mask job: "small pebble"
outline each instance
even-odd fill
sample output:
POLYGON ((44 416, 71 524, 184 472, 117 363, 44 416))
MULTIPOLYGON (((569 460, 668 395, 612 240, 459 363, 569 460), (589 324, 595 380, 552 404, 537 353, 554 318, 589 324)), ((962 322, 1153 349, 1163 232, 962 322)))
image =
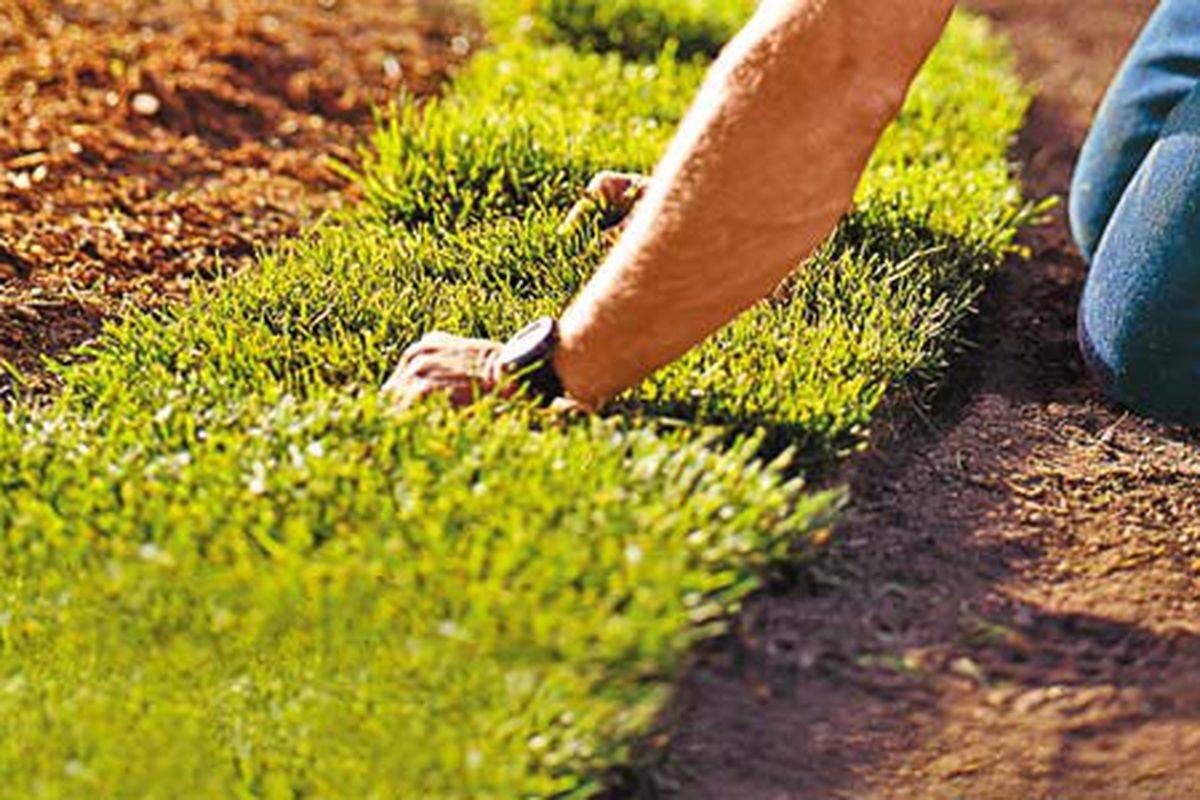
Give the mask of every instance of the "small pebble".
POLYGON ((153 95, 145 93, 139 93, 133 97, 131 107, 136 114, 147 117, 155 116, 161 110, 161 101, 153 95))

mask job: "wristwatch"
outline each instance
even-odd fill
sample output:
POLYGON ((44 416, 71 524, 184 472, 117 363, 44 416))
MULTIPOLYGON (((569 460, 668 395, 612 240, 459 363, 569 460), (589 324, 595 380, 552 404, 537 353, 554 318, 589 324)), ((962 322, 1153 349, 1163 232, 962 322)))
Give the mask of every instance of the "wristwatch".
POLYGON ((533 322, 505 344, 501 350, 497 362, 502 374, 511 377, 533 397, 538 398, 547 405, 564 396, 565 389, 553 365, 553 355, 559 341, 557 321, 549 316, 533 322))

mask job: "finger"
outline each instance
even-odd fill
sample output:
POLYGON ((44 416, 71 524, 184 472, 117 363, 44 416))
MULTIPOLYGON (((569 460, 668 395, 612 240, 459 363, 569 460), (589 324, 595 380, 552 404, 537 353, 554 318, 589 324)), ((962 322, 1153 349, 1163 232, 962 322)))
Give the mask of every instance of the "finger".
POLYGON ((649 177, 640 173, 624 172, 605 170, 596 174, 588 184, 587 190, 592 193, 601 193, 611 197, 621 194, 630 189, 646 185, 649 181, 649 177))
POLYGON ((625 180, 626 176, 622 173, 610 170, 605 170, 595 174, 591 179, 587 185, 586 190, 588 194, 599 196, 606 196, 615 183, 625 180))
POLYGON ((406 348, 399 358, 397 365, 397 372, 404 369, 415 359, 428 353, 431 347, 422 340, 406 348))
POLYGON ((555 400, 550 406, 550 411, 560 416, 569 417, 585 416, 596 413, 596 410, 572 398, 567 397, 563 397, 555 400))
POLYGON ((394 399, 403 393, 406 389, 406 385, 411 379, 407 365, 402 365, 394 369, 385 382, 381 390, 384 395, 394 399))
POLYGON ((594 196, 589 195, 575 203, 568 212, 558 231, 559 236, 567 236, 573 234, 581 228, 584 222, 598 207, 598 203, 594 196))
POLYGON ((404 367, 405 375, 410 379, 430 379, 436 377, 439 370, 439 363, 434 352, 429 351, 416 354, 404 367))
POLYGON ((621 175, 613 178, 605 185, 602 206, 604 213, 601 227, 608 229, 621 225, 629 220, 633 211, 644 195, 647 184, 641 176, 621 175))
POLYGON ((608 171, 600 173, 594 177, 588 188, 588 192, 608 203, 616 205, 628 202, 633 198, 640 197, 648 183, 648 179, 643 175, 632 173, 622 173, 608 171))
POLYGON ((384 396, 391 398, 396 397, 400 392, 402 384, 402 379, 401 372, 398 370, 393 372, 384 384, 381 391, 384 396))
POLYGON ((463 408, 474 404, 483 393, 476 382, 462 376, 448 376, 444 378, 424 379, 413 379, 404 395, 405 407, 409 407, 435 396, 445 396, 453 408, 463 408))
POLYGON ((402 354, 397 366, 402 368, 418 357, 432 352, 454 338, 449 334, 439 331, 433 331, 423 336, 416 342, 408 347, 402 354))
POLYGON ((450 385, 443 388, 448 392, 451 405, 457 408, 464 408, 474 404, 484 393, 477 382, 470 380, 459 380, 450 385))
POLYGON ((607 216, 604 226, 609 227, 627 214, 641 197, 650 181, 646 176, 634 173, 624 173, 608 170, 595 174, 587 186, 581 199, 572 206, 558 232, 564 236, 573 233, 581 227, 586 218, 599 209, 605 211, 607 216))
POLYGON ((406 410, 411 408, 433 395, 439 388, 435 382, 421 380, 411 380, 406 382, 395 396, 396 405, 400 408, 406 410))

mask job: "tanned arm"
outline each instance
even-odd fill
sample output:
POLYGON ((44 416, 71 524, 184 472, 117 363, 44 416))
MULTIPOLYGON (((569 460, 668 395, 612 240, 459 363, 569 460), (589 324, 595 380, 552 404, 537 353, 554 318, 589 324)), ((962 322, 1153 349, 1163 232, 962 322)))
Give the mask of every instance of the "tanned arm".
MULTIPOLYGON (((896 117, 914 77, 943 31, 954 0, 764 0, 754 18, 718 59, 615 250, 562 317, 554 366, 571 398, 593 409, 679 357, 769 294, 826 239, 849 208, 866 165, 884 129, 896 117)), ((406 400, 444 389, 459 402, 496 386, 494 344, 435 334, 409 349, 388 389, 406 400)))

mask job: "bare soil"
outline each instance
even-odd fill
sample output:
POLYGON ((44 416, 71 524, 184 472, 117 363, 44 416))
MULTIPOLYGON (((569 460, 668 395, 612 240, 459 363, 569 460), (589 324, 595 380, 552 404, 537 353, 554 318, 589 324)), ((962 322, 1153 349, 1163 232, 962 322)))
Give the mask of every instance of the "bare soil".
POLYGON ((190 282, 241 267, 259 246, 295 233, 317 214, 341 206, 352 194, 331 160, 354 161, 356 148, 373 122, 372 110, 406 91, 417 96, 436 90, 448 68, 468 55, 475 37, 436 0, 0 0, 0 360, 35 370, 42 355, 60 355, 92 336, 102 319, 129 303, 144 306, 186 295, 190 282))
MULTIPOLYGON (((1106 404, 1087 381, 1074 344, 1075 309, 1087 269, 1072 245, 1061 209, 1050 225, 1025 236, 1034 258, 1009 264, 991 285, 974 339, 981 344, 955 367, 953 384, 932 420, 894 430, 848 476, 857 506, 835 535, 835 548, 798 589, 756 600, 740 618, 737 631, 702 654, 677 699, 675 731, 659 768, 665 785, 688 798, 898 798, 1187 800, 1200 797, 1200 454, 1195 435, 1142 421, 1106 404)), ((1066 194, 1075 157, 1098 99, 1154 3, 1149 0, 974 0, 1013 37, 1027 77, 1042 90, 1018 149, 1029 195, 1066 194)))

